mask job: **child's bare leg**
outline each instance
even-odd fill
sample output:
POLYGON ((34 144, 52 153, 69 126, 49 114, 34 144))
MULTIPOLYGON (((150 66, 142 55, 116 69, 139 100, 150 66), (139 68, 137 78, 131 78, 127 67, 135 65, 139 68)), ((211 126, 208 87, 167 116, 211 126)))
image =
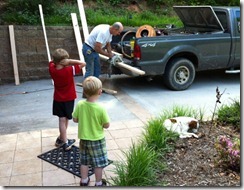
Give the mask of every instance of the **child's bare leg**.
POLYGON ((95 167, 94 171, 95 175, 96 182, 100 182, 102 180, 102 176, 103 168, 99 167, 95 167))
POLYGON ((66 125, 66 129, 67 131, 69 121, 68 118, 64 118, 66 119, 65 127, 66 125))
POLYGON ((80 167, 81 179, 86 180, 88 177, 88 173, 89 169, 88 166, 84 165, 81 165, 80 167))
POLYGON ((60 138, 63 142, 67 142, 67 138, 66 125, 67 122, 66 121, 67 118, 65 117, 60 117, 59 120, 59 126, 60 138))

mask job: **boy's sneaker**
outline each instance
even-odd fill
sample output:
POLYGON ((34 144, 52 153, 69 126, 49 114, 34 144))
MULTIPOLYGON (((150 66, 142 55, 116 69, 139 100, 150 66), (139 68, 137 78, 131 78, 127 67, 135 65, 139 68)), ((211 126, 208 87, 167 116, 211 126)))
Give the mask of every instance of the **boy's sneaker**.
POLYGON ((60 147, 64 145, 64 142, 58 137, 56 140, 55 145, 56 147, 60 147))
POLYGON ((100 185, 96 185, 96 184, 95 182, 95 186, 107 186, 107 183, 105 179, 102 179, 102 184, 100 185))
POLYGON ((73 145, 74 145, 75 141, 75 139, 68 139, 68 142, 64 143, 63 147, 65 151, 70 150, 73 145))
POLYGON ((86 183, 82 183, 80 180, 80 186, 88 186, 90 181, 90 178, 88 176, 88 182, 86 183))

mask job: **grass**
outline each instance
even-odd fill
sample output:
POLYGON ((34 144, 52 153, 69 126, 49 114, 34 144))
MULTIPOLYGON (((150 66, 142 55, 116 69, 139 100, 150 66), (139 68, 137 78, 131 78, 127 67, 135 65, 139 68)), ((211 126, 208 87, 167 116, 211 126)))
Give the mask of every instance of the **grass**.
POLYGON ((157 179, 157 173, 161 173, 167 170, 167 164, 162 161, 166 153, 174 150, 174 143, 178 140, 179 136, 176 132, 169 131, 163 126, 163 122, 166 118, 178 116, 188 116, 195 117, 197 112, 193 108, 188 108, 177 106, 173 106, 173 108, 168 110, 164 110, 163 114, 156 118, 149 120, 147 124, 140 140, 135 146, 134 142, 132 146, 127 152, 124 152, 126 159, 126 161, 116 163, 114 172, 117 176, 111 178, 113 186, 158 186, 158 185, 162 186, 166 183, 157 179))
MULTIPOLYGON (((145 127, 145 131, 137 145, 133 143, 132 147, 126 152, 124 152, 126 159, 125 161, 115 163, 115 168, 114 172, 116 177, 111 177, 112 182, 111 185, 116 186, 159 186, 157 185, 163 186, 167 183, 158 179, 156 174, 166 172, 167 168, 167 165, 164 161, 164 157, 165 153, 169 152, 174 150, 174 143, 178 140, 179 136, 178 134, 167 130, 163 125, 163 121, 167 118, 179 116, 186 116, 193 117, 197 119, 202 119, 204 115, 204 111, 202 109, 196 110, 192 108, 174 105, 171 109, 163 110, 162 114, 159 117, 149 120, 145 127)), ((233 100, 232 104, 228 106, 224 105, 218 110, 218 120, 222 122, 230 122, 231 124, 235 124, 240 127, 240 100, 233 100)))
MULTIPOLYGON (((118 6, 116 7, 116 11, 114 11, 114 7, 104 4, 101 6, 91 7, 87 7, 85 10, 87 22, 88 26, 94 26, 103 23, 111 24, 117 21, 122 22, 124 26, 133 27, 137 27, 146 24, 153 26, 164 25, 169 24, 173 24, 177 26, 182 26, 182 23, 176 15, 172 16, 172 11, 167 11, 167 15, 164 11, 155 13, 156 12, 148 10, 138 13, 129 11, 122 7, 118 6)), ((8 8, 5 12, 0 14, 1 18, 0 23, 9 24, 7 23, 22 25, 40 25, 41 21, 38 8, 38 1, 32 2, 29 0, 31 5, 25 6, 16 0, 12 0, 14 7, 8 8)), ((72 2, 68 2, 62 3, 57 2, 51 4, 49 8, 51 10, 44 10, 48 6, 43 4, 43 12, 46 26, 72 26, 71 13, 76 13, 78 18, 78 22, 81 23, 80 20, 79 12, 77 3, 72 2)))
POLYGON ((236 99, 233 99, 231 104, 229 105, 221 105, 217 112, 217 120, 222 123, 233 125, 236 128, 240 130, 240 125, 241 117, 240 112, 241 108, 240 104, 240 100, 236 99))
POLYGON ((169 131, 165 128, 162 125, 162 124, 164 120, 163 118, 156 118, 158 119, 154 119, 148 122, 148 124, 145 129, 145 131, 143 134, 143 141, 150 147, 157 151, 161 151, 163 153, 169 152, 173 148, 172 143, 176 140, 178 139, 179 135, 176 133, 169 131))
POLYGON ((121 162, 115 163, 115 169, 116 177, 111 177, 113 187, 114 186, 155 186, 160 185, 157 181, 155 177, 156 173, 155 163, 158 161, 158 155, 153 149, 146 145, 142 143, 137 144, 137 146, 134 142, 129 150, 130 151, 124 152, 124 153, 126 157, 126 162, 121 162))

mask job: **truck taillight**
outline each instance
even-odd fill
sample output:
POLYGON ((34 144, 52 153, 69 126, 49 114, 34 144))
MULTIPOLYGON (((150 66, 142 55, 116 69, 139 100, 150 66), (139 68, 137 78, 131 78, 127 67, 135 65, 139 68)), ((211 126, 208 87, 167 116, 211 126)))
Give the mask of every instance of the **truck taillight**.
POLYGON ((134 53, 134 59, 140 60, 141 58, 141 53, 140 46, 136 43, 135 42, 134 49, 133 55, 134 53))

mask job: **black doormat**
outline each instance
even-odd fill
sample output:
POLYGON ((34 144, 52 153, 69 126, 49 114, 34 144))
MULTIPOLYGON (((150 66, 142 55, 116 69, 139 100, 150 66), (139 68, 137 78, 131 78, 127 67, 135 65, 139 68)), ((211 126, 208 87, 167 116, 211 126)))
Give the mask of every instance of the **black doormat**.
MULTIPOLYGON (((46 161, 73 174, 79 177, 81 177, 80 172, 79 152, 79 147, 75 146, 72 146, 71 150, 67 151, 64 151, 64 149, 62 147, 54 149, 39 155, 37 157, 46 161)), ((90 166, 89 165, 89 169, 88 176, 91 176, 93 173, 94 175, 94 167, 90 166)), ((109 161, 109 165, 110 164, 113 162, 111 160, 107 160, 109 161)))

